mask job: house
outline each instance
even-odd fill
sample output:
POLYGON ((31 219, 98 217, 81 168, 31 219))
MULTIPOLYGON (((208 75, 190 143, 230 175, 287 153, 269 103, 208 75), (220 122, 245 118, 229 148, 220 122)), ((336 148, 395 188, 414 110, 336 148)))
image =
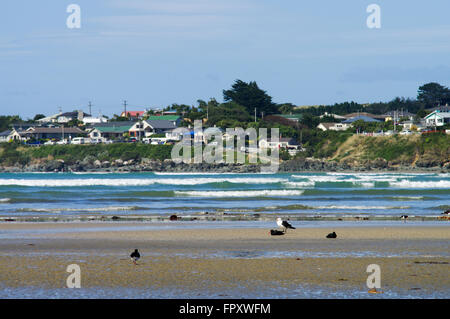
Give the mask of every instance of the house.
POLYGON ((343 120, 348 119, 344 116, 331 113, 326 112, 318 117, 321 117, 319 118, 328 117, 332 117, 338 120, 343 120))
POLYGON ((418 123, 410 120, 411 121, 405 121, 397 125, 401 126, 404 131, 412 131, 417 130, 419 131, 425 128, 426 126, 424 122, 425 121, 421 122, 418 123))
POLYGON ((351 124, 343 123, 321 123, 316 127, 324 131, 330 130, 337 131, 342 131, 346 130, 351 127, 351 124))
POLYGON ((109 139, 122 139, 126 133, 128 133, 130 129, 136 122, 132 121, 120 121, 116 122, 111 122, 94 124, 92 129, 89 132, 89 136, 92 138, 99 138, 101 137, 109 139))
POLYGON ((443 126, 448 123, 450 123, 450 112, 442 112, 439 110, 435 110, 435 111, 429 114, 424 118, 427 126, 443 126))
POLYGON ((398 121, 399 120, 403 118, 407 118, 410 122, 411 121, 414 119, 415 114, 411 113, 410 112, 401 110, 402 111, 391 111, 386 113, 381 116, 383 116, 385 121, 387 122, 389 121, 393 121, 395 117, 398 121))
POLYGON ((92 115, 82 112, 84 111, 78 110, 80 111, 66 112, 61 114, 56 118, 56 122, 60 124, 64 124, 74 120, 83 121, 84 117, 89 117, 92 115))
MULTIPOLYGON (((345 118, 347 119, 351 119, 357 117, 369 118, 374 119, 378 121, 383 120, 383 121, 385 120, 384 116, 380 115, 377 115, 365 112, 355 112, 357 113, 352 113, 344 115, 345 118)), ((366 121, 369 122, 371 121, 366 121)))
POLYGON ((92 115, 83 112, 82 110, 78 110, 78 111, 67 112, 63 113, 62 112, 37 120, 37 122, 41 124, 48 123, 54 123, 65 124, 73 120, 83 121, 84 116, 85 117, 89 117, 92 115))
POLYGON ((301 114, 276 114, 275 116, 283 117, 283 118, 299 123, 302 118, 303 115, 301 114))
POLYGON ((5 130, 7 131, 0 132, 0 143, 9 142, 10 140, 10 138, 9 137, 12 131, 10 130, 5 130))
POLYGON ((146 120, 142 121, 139 121, 135 123, 130 127, 129 132, 130 136, 137 137, 146 137, 150 136, 154 134, 162 134, 177 128, 176 122, 167 120, 146 120))
POLYGON ((126 115, 125 112, 122 112, 120 116, 122 117, 126 117, 130 119, 134 119, 137 120, 142 118, 146 111, 126 111, 126 115))
POLYGON ((77 127, 66 127, 63 126, 59 127, 32 127, 22 133, 28 138, 32 138, 37 140, 42 139, 58 139, 73 138, 86 133, 77 127))
POLYGON ((343 121, 342 123, 346 124, 350 124, 356 121, 361 120, 365 122, 380 122, 380 120, 364 115, 358 115, 353 117, 346 119, 348 120, 343 121))
POLYGON ((30 128, 30 127, 34 127, 36 126, 35 124, 25 123, 13 123, 9 125, 12 131, 13 130, 20 131, 24 131, 30 128))
POLYGON ((61 115, 62 115, 62 112, 55 114, 50 116, 39 119, 35 122, 37 122, 41 125, 47 123, 55 123, 57 118, 61 115))
POLYGON ((181 122, 181 117, 177 115, 152 115, 148 117, 147 120, 162 120, 174 122, 176 126, 179 126, 181 122))
POLYGON ((298 149, 300 146, 294 138, 279 138, 279 140, 277 141, 273 141, 270 139, 261 139, 259 142, 259 148, 277 148, 294 149, 298 149))
POLYGON ((82 121, 85 125, 91 125, 101 123, 107 123, 108 119, 106 117, 102 116, 97 117, 87 116, 89 117, 84 117, 82 121))

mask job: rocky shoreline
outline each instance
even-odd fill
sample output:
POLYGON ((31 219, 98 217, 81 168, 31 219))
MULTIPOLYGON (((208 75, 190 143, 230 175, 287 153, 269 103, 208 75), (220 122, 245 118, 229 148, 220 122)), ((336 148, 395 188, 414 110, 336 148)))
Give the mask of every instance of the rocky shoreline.
MULTIPOLYGON (((119 159, 112 162, 87 159, 69 165, 62 160, 48 160, 38 163, 22 166, 18 165, 10 167, 0 166, 0 172, 12 173, 29 172, 109 172, 113 173, 118 172, 190 172, 213 173, 257 173, 261 172, 262 165, 252 164, 210 164, 206 163, 194 164, 176 163, 171 160, 158 161, 144 158, 138 162, 132 160, 126 161, 119 159)), ((381 159, 371 160, 361 163, 343 163, 319 159, 308 158, 306 159, 296 159, 281 162, 278 168, 278 172, 363 172, 371 171, 404 172, 439 172, 446 173, 450 172, 450 161, 445 163, 425 162, 418 162, 413 165, 409 163, 392 163, 381 159)))

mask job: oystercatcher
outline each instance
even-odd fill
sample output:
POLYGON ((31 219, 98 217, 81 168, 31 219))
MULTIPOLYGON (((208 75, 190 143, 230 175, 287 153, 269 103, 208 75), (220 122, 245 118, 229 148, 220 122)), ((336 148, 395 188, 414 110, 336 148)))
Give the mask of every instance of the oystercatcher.
POLYGON ((134 252, 131 253, 130 257, 134 264, 137 265, 137 260, 141 259, 139 258, 141 257, 139 252, 138 249, 135 249, 134 252))

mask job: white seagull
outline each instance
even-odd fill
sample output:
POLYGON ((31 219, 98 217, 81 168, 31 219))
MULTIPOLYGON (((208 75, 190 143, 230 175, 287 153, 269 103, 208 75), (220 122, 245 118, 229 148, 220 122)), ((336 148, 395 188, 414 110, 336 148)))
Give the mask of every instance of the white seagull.
POLYGON ((297 229, 291 225, 291 224, 286 221, 284 221, 280 218, 278 216, 277 221, 277 225, 280 227, 284 228, 284 232, 286 233, 288 228, 293 229, 297 229))

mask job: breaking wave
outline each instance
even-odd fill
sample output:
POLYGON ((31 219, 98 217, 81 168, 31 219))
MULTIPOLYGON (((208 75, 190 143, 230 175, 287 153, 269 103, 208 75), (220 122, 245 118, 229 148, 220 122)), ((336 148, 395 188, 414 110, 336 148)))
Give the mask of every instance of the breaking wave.
POLYGON ((248 190, 244 191, 176 191, 175 194, 183 196, 204 197, 260 197, 283 196, 298 196, 303 194, 303 190, 251 190, 247 191, 248 190))
POLYGON ((196 185, 216 183, 222 183, 226 182, 230 183, 255 184, 270 184, 283 182, 287 180, 280 178, 194 178, 178 179, 174 178, 160 179, 123 179, 119 178, 115 179, 108 179, 88 178, 86 179, 33 179, 29 180, 23 179, 0 179, 0 186, 17 186, 40 187, 69 187, 92 186, 145 186, 157 184, 166 185, 196 185))

